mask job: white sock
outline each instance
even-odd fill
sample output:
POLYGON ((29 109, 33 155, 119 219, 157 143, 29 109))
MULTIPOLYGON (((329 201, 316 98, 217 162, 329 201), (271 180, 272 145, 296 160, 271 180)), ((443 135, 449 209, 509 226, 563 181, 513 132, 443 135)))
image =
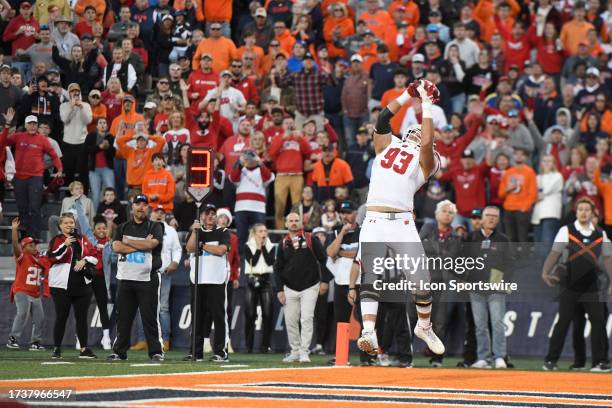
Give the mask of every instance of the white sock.
POLYGON ((109 333, 109 329, 103 329, 103 337, 110 337, 109 333))
POLYGON ((418 324, 423 328, 428 328, 431 324, 430 317, 432 308, 432 304, 431 303, 427 305, 426 306, 417 304, 416 306, 418 317, 418 324), (421 317, 422 315, 426 315, 428 317, 421 317))
MULTIPOLYGON (((371 315, 377 316, 378 305, 377 301, 366 300, 368 301, 360 301, 362 316, 371 315)), ((375 327, 375 321, 369 320, 363 320, 363 330, 369 332, 374 331, 375 327)))
POLYGON ((375 328, 375 321, 368 320, 364 320, 363 323, 363 331, 368 332, 373 332, 375 328))

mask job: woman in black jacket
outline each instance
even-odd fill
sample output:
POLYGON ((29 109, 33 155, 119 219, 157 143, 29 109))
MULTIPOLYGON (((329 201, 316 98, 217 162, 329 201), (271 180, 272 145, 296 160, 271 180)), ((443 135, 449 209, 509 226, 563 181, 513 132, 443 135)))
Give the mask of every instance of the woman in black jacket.
POLYGON ((275 257, 274 248, 268 236, 268 231, 265 224, 257 223, 251 228, 244 252, 246 261, 245 272, 247 279, 247 287, 245 303, 245 334, 247 350, 250 354, 253 350, 255 321, 257 317, 257 304, 261 305, 263 326, 262 331, 261 352, 265 353, 270 350, 270 341, 273 325, 273 307, 274 291, 272 281, 272 274, 275 257))
POLYGON ((113 135, 108 133, 108 123, 106 118, 102 117, 97 119, 96 128, 96 132, 89 133, 86 137, 85 144, 85 149, 88 155, 89 182, 91 192, 90 196, 95 207, 100 203, 100 192, 107 187, 114 187, 114 159, 115 152, 113 135))
POLYGON ((74 310, 77 336, 80 346, 79 358, 91 359, 97 356, 87 347, 88 335, 87 315, 92 295, 91 283, 94 276, 94 269, 97 262, 95 247, 83 236, 78 233, 75 228, 76 223, 73 213, 65 213, 60 216, 59 223, 60 233, 50 241, 47 257, 51 265, 49 269, 49 286, 55 307, 56 315, 53 334, 54 344, 53 358, 61 358, 61 346, 65 331, 66 322, 69 317, 71 306, 74 310))
POLYGON ((94 47, 85 55, 81 45, 74 45, 71 50, 72 60, 62 57, 59 52, 58 48, 54 45, 52 48, 52 60, 61 69, 61 75, 62 85, 65 89, 69 83, 75 82, 79 84, 81 88, 82 95, 88 95, 93 86, 100 78, 101 70, 91 69, 95 63, 99 52, 98 48, 94 47), (97 73, 97 75, 92 76, 92 73, 97 73))
POLYGON ((174 42, 172 40, 174 21, 173 17, 169 14, 165 14, 160 24, 155 25, 154 38, 155 50, 149 50, 154 52, 155 57, 153 60, 153 66, 157 65, 158 69, 158 76, 167 76, 169 72, 169 56, 174 46, 174 42))

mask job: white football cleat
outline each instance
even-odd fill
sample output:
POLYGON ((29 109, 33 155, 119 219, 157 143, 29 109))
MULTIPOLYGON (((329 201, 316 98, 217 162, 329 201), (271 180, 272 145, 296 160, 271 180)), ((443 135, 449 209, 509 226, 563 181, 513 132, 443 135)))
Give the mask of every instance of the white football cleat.
POLYGON ((363 330, 361 337, 357 341, 357 345, 360 350, 370 355, 375 356, 378 354, 378 349, 379 349, 376 335, 375 331, 367 331, 363 330))
POLYGON ((445 347, 441 340, 437 336, 434 332, 430 323, 428 328, 424 328, 417 324, 415 329, 414 334, 425 342, 431 351, 435 354, 442 355, 445 351, 445 347))
POLYGON ((309 353, 307 352, 300 352, 299 355, 299 363, 310 363, 311 361, 309 357, 309 353))

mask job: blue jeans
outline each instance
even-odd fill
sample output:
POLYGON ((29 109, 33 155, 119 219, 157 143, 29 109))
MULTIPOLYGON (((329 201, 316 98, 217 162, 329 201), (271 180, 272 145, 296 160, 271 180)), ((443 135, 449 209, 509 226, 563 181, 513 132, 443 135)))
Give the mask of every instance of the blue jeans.
POLYGON ((455 113, 462 114, 464 109, 466 96, 465 93, 460 93, 450 98, 451 100, 452 112, 455 113))
POLYGON ((256 212, 252 211, 239 211, 235 213, 234 221, 237 231, 239 242, 239 252, 247 240, 250 227, 257 223, 265 223, 265 219, 266 217, 265 213, 256 212))
POLYGON ((536 242, 552 243, 557 233, 560 228, 561 223, 559 219, 555 218, 545 218, 540 220, 540 224, 534 226, 535 243, 536 242))
POLYGON ((93 204, 96 209, 99 203, 101 194, 104 188, 109 187, 113 187, 114 189, 115 184, 114 173, 113 169, 107 167, 103 168, 97 168, 93 171, 89 171, 90 195, 93 204))
POLYGON ((345 115, 343 118, 344 131, 345 141, 347 148, 352 147, 356 145, 356 135, 358 128, 368 121, 369 118, 367 114, 362 116, 354 118, 349 117, 345 115))
POLYGON ((42 226, 42 212, 43 176, 35 176, 26 179, 22 179, 15 177, 14 181, 15 191, 15 196, 22 228, 26 230, 29 235, 38 239, 42 226))
MULTIPOLYGON (((162 334, 162 338, 165 342, 170 340, 171 324, 170 305, 169 305, 172 280, 171 275, 165 274, 161 274, 160 291, 160 310, 159 317, 162 334)), ((136 326, 136 341, 145 341, 144 331, 141 318, 138 312, 134 323, 136 326)))
POLYGON ((126 179, 127 164, 126 160, 120 159, 114 159, 114 165, 115 187, 117 193, 117 197, 120 201, 125 199, 126 179))
POLYGON ((505 311, 505 295, 496 293, 490 294, 470 293, 470 301, 475 325, 477 345, 477 356, 478 360, 491 360, 491 343, 492 345, 493 358, 504 358, 507 353, 504 319, 505 311), (492 339, 490 338, 489 327, 489 319, 491 320, 492 334, 492 339))

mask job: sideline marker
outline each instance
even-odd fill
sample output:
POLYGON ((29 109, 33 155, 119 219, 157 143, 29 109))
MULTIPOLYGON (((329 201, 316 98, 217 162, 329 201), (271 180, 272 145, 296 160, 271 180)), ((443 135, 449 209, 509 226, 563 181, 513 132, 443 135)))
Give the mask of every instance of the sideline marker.
POLYGON ((348 366, 349 348, 349 331, 350 323, 339 322, 337 324, 336 347, 336 353, 335 366, 348 366))

